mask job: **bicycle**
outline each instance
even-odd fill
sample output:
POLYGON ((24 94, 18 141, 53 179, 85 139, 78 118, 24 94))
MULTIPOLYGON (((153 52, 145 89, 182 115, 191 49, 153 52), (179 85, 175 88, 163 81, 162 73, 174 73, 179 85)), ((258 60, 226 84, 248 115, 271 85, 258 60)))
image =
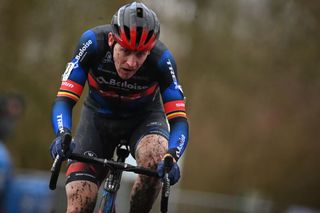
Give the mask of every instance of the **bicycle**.
MULTIPOLYGON (((153 170, 139 166, 134 166, 124 162, 129 155, 128 145, 120 144, 116 147, 117 161, 105 159, 73 153, 70 154, 69 159, 87 163, 90 163, 102 166, 108 169, 108 174, 105 179, 102 196, 99 206, 98 213, 115 213, 115 203, 117 192, 120 188, 122 175, 123 171, 146 175, 152 177, 156 177, 160 178, 157 172, 153 170)), ((167 155, 164 160, 165 169, 164 174, 161 196, 160 208, 162 213, 168 212, 168 203, 170 192, 170 181, 168 175, 173 163, 173 158, 167 155)), ((63 161, 61 157, 57 155, 52 165, 51 170, 51 175, 49 185, 50 190, 55 190, 57 181, 59 176, 61 166, 63 161)), ((70 134, 65 134, 62 140, 62 152, 68 149, 72 138, 70 134)))

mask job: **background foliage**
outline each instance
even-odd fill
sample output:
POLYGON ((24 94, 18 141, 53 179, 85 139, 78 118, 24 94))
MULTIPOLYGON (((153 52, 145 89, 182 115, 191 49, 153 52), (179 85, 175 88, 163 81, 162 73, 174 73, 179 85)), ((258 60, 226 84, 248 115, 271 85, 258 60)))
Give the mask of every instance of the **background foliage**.
MULTIPOLYGON (((319 58, 320 52, 319 1, 277 0, 198 0, 175 0, 153 1, 144 1, 157 12, 161 21, 161 39, 167 43, 177 60, 180 78, 187 98, 191 133, 190 143, 186 152, 182 188, 229 194, 242 195, 255 193, 264 198, 274 201, 279 209, 295 204, 320 208, 319 138, 320 114, 319 93, 320 89, 319 58)), ((51 162, 48 152, 49 144, 54 136, 51 129, 50 110, 59 86, 60 76, 69 60, 81 33, 87 29, 97 25, 109 23, 113 14, 119 6, 129 1, 82 0, 28 1, 17 1, 2 0, 0 4, 0 38, 2 42, 0 56, 1 70, 0 89, 1 93, 18 92, 26 98, 27 110, 15 133, 8 144, 16 165, 21 168, 49 169, 51 162)), ((75 112, 80 108, 79 103, 75 112)))

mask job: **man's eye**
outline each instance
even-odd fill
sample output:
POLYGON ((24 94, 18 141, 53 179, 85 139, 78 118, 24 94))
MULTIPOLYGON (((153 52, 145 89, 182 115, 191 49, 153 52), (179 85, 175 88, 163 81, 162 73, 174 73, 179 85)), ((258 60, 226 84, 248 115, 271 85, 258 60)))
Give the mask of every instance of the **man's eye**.
POLYGON ((121 48, 121 51, 127 54, 131 52, 127 49, 123 48, 121 48))
POLYGON ((136 55, 137 57, 141 57, 145 56, 146 52, 137 52, 136 55))

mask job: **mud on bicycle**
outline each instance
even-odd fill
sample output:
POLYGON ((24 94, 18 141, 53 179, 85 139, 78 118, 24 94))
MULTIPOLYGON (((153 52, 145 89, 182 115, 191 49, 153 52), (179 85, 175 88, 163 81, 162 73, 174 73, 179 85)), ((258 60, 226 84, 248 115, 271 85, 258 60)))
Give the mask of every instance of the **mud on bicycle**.
MULTIPOLYGON (((135 166, 124 162, 128 156, 130 152, 128 146, 120 143, 116 148, 115 152, 117 157, 117 160, 111 160, 99 158, 92 156, 84 155, 80 154, 72 153, 68 155, 68 159, 77 161, 85 163, 89 163, 101 166, 109 170, 105 180, 103 187, 102 197, 99 204, 99 213, 113 213, 117 210, 115 204, 117 193, 120 187, 123 171, 128 172, 133 172, 137 174, 147 175, 147 176, 160 178, 157 171, 139 166, 135 166)), ((168 203, 170 192, 170 180, 168 175, 171 168, 173 164, 173 158, 170 156, 166 156, 164 160, 164 174, 161 195, 161 212, 168 212, 168 203)), ((50 190, 55 190, 60 171, 61 166, 64 159, 61 156, 57 155, 55 159, 51 168, 51 175, 49 185, 50 190)), ((68 148, 71 142, 72 138, 70 134, 65 134, 62 140, 62 153, 69 149, 68 148)))

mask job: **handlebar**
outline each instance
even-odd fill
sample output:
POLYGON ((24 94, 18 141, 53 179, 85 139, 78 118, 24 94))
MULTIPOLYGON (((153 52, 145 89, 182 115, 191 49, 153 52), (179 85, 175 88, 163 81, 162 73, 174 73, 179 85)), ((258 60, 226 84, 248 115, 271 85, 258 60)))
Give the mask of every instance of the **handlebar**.
MULTIPOLYGON (((75 153, 71 153, 68 157, 68 159, 75 160, 86 163, 89 163, 106 167, 112 170, 120 170, 128 172, 133 172, 137 174, 148 175, 146 176, 154 177, 158 177, 159 179, 159 176, 157 172, 153 170, 139 166, 133 166, 133 165, 121 162, 94 157, 87 156, 80 154, 75 153)), ((53 163, 51 170, 51 176, 50 180, 49 187, 51 190, 55 190, 61 166, 63 161, 61 156, 57 155, 53 163)), ((64 141, 68 143, 68 140, 72 141, 71 140, 71 136, 70 134, 70 139, 68 135, 63 141, 64 143, 64 141)))
POLYGON ((149 169, 139 166, 133 166, 133 165, 121 162, 117 162, 112 160, 103 159, 95 157, 91 157, 80 154, 72 153, 69 157, 69 159, 75 160, 87 163, 90 163, 102 166, 114 170, 120 170, 129 172, 133 172, 137 174, 141 174, 153 177, 159 177, 157 172, 153 170, 149 169))

